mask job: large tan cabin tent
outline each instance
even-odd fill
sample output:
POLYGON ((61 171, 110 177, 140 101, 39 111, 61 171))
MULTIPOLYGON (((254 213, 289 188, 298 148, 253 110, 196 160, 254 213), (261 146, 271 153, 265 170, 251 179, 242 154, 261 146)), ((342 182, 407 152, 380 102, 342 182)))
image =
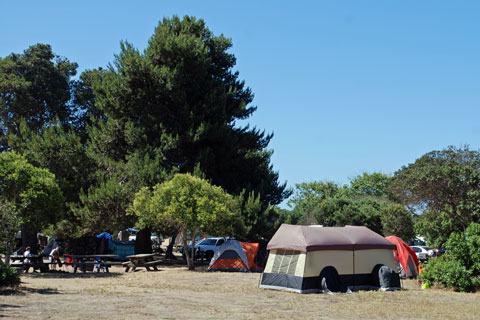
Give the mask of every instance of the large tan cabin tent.
POLYGON ((347 286, 355 288, 379 286, 372 274, 380 266, 386 266, 397 272, 397 265, 393 254, 394 244, 366 227, 356 226, 332 227, 303 226, 283 224, 278 230, 268 244, 267 248, 270 252, 262 278, 260 287, 265 288, 287 290, 303 293, 321 292, 320 274, 328 267, 333 267, 338 273, 340 281, 347 286))

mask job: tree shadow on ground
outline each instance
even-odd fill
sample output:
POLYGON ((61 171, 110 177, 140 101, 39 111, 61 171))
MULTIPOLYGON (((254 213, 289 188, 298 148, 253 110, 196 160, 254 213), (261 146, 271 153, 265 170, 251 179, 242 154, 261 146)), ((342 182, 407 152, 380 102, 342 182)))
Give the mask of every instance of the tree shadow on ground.
POLYGON ((19 286, 20 287, 4 289, 0 290, 0 296, 13 295, 17 295, 22 296, 27 294, 27 293, 48 294, 58 294, 60 293, 56 290, 58 289, 46 288, 41 288, 39 289, 35 288, 31 288, 19 286))
MULTIPOLYGON (((1 304, 0 305, 0 312, 3 310, 10 309, 17 309, 23 307, 18 305, 1 304)), ((0 314, 0 318, 1 318, 5 317, 1 314, 0 314)))
POLYGON ((71 272, 49 272, 47 273, 33 273, 23 274, 21 278, 33 278, 56 279, 61 279, 84 278, 113 278, 121 276, 124 273, 116 272, 85 272, 87 273, 79 272, 75 273, 71 272))

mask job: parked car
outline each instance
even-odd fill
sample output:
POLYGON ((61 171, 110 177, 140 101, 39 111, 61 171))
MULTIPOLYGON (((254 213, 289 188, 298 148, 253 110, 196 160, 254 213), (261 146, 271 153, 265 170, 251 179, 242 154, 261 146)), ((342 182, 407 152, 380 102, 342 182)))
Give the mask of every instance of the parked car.
MULTIPOLYGON (((195 244, 195 258, 200 258, 203 256, 208 262, 212 258, 217 248, 227 241, 228 241, 228 238, 220 237, 211 237, 202 240, 199 242, 195 244)), ((181 251, 183 256, 185 259, 185 253, 182 246, 181 251)), ((191 245, 188 245, 188 250, 191 250, 191 245)))
MULTIPOLYGON (((163 241, 154 231, 153 233, 152 231, 151 236, 152 245, 159 245, 161 244, 161 240, 163 241)), ((129 230, 130 234, 128 238, 129 241, 136 241, 136 236, 138 232, 138 230, 132 229, 129 230)))
POLYGON ((415 252, 417 256, 417 259, 421 262, 427 262, 429 258, 433 256, 434 251, 430 247, 424 246, 412 246, 412 248, 415 252))

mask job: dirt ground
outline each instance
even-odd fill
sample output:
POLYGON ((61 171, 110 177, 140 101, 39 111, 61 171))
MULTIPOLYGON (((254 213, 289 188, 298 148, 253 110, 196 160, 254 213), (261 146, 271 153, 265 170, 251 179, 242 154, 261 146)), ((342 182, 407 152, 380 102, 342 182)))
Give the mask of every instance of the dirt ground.
POLYGON ((148 272, 142 269, 135 272, 125 273, 121 267, 113 267, 111 273, 88 273, 84 274, 62 273, 39 273, 22 275, 22 284, 17 290, 5 289, 0 291, 0 317, 22 319, 224 319, 397 319, 480 319, 480 294, 457 293, 444 290, 421 290, 414 280, 403 281, 404 290, 395 292, 358 292, 351 294, 328 295, 324 294, 299 294, 258 288, 261 274, 235 273, 210 273, 199 270, 192 272, 183 267, 162 267, 160 271, 148 272))

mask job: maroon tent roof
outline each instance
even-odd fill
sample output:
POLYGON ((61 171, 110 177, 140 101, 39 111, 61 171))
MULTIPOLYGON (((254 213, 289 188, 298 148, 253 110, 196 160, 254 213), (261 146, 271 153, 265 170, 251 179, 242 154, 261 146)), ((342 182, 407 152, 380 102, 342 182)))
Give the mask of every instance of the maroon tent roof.
POLYGON ((278 249, 300 251, 304 252, 322 250, 349 250, 382 249, 396 249, 395 245, 380 235, 371 230, 366 227, 360 226, 331 227, 304 226, 296 225, 282 224, 268 244, 267 250, 278 249))

